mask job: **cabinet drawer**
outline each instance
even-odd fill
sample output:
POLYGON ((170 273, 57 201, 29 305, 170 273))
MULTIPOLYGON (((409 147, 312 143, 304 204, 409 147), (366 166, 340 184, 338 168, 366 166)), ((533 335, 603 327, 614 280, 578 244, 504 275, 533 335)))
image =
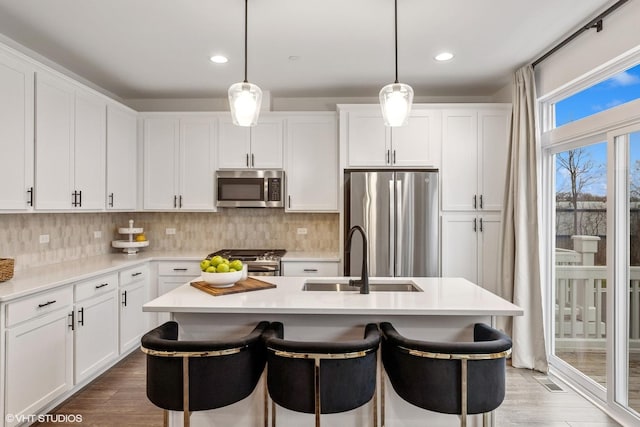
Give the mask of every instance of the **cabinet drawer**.
POLYGON ((292 262, 288 261, 282 263, 283 275, 286 276, 338 276, 338 262, 324 262, 320 261, 316 262, 292 262))
POLYGON ((13 325, 71 305, 73 304, 73 286, 68 286, 46 292, 43 292, 14 302, 8 303, 6 313, 7 326, 13 325))
POLYGON ((158 275, 163 276, 187 276, 196 277, 201 274, 200 266, 199 265, 199 261, 182 261, 180 262, 162 262, 158 264, 158 275))
POLYGON ((145 265, 140 265, 140 266, 123 270, 119 272, 119 280, 120 286, 125 286, 134 282, 143 281, 147 279, 149 275, 148 268, 145 263, 145 265))
POLYGON ((118 279, 117 273, 112 274, 106 275, 78 283, 75 286, 75 301, 77 302, 98 295, 117 289, 118 279))

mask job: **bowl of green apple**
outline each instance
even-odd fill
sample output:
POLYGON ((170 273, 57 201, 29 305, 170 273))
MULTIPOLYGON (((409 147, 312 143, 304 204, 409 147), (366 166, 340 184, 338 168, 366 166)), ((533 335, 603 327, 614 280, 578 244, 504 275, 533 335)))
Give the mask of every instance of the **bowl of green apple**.
POLYGON ((200 266, 202 273, 202 279, 210 286, 219 288, 230 287, 243 278, 243 273, 244 266, 240 260, 229 260, 220 256, 215 256, 210 259, 205 259, 201 261, 200 266))

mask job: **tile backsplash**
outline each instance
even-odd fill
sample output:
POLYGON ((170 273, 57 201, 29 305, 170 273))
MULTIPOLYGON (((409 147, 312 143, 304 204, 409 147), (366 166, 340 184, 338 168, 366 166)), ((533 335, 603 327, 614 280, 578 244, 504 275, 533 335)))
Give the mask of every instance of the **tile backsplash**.
POLYGON ((26 269, 34 265, 42 265, 120 251, 111 247, 111 240, 128 238, 117 233, 118 227, 127 227, 129 219, 133 219, 136 227, 143 227, 151 246, 144 250, 193 251, 202 251, 204 256, 214 250, 225 248, 282 248, 292 251, 339 251, 339 215, 334 213, 321 214, 301 213, 286 213, 278 209, 227 209, 216 213, 161 213, 149 212, 127 213, 70 213, 48 214, 41 213, 0 215, 0 257, 15 258, 15 271, 26 269), (40 235, 49 235, 49 243, 40 243, 40 235), (175 228, 175 235, 166 235, 166 228, 175 228), (297 234, 298 228, 306 228, 308 234, 297 234), (102 234, 99 239, 93 235, 97 230, 102 234))

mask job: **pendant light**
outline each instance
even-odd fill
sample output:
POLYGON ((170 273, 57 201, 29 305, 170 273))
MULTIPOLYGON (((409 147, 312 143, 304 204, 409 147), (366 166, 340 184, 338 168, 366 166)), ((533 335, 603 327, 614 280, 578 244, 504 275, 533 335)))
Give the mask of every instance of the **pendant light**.
POLYGON ((247 127, 256 125, 258 120, 262 99, 262 91, 258 86, 247 81, 247 37, 248 29, 247 18, 248 0, 245 0, 245 23, 244 46, 244 81, 231 85, 228 91, 228 96, 232 118, 235 125, 247 127))
POLYGON ((387 85, 382 88, 379 94, 381 108, 385 123, 385 125, 393 127, 402 126, 407 124, 412 104, 414 92, 410 85, 398 82, 398 59, 397 26, 397 0, 394 0, 394 10, 395 50, 395 82, 387 85))

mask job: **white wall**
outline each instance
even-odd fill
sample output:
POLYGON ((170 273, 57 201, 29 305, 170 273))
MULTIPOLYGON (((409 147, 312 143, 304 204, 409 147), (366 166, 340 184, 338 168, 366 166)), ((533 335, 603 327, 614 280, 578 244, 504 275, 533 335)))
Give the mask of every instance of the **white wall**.
POLYGON ((640 1, 629 1, 603 20, 604 29, 599 33, 594 29, 585 32, 541 63, 536 67, 537 91, 538 96, 546 95, 577 79, 587 73, 606 64, 621 55, 640 46, 640 31, 637 26, 640 21, 640 1))

